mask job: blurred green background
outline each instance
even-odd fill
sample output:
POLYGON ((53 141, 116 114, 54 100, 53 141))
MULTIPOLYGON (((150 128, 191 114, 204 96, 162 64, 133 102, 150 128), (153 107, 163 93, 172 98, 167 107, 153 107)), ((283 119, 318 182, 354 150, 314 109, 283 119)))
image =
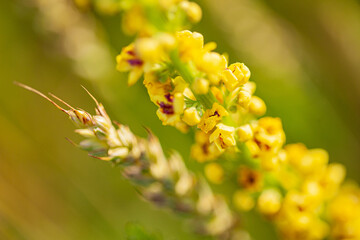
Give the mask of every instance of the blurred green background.
MULTIPOLYGON (((79 85, 84 85, 104 104, 112 118, 129 125, 135 133, 145 137, 144 125, 150 127, 161 140, 165 150, 178 149, 187 160, 192 138, 170 127, 163 127, 155 114, 156 108, 148 99, 147 93, 140 82, 129 89, 126 84, 126 76, 115 71, 115 56, 130 40, 120 33, 120 16, 100 16, 96 14, 78 12, 65 0, 19 0, 0 2, 0 239, 124 239, 126 222, 137 221, 153 231, 161 231, 165 239, 198 239, 190 233, 180 219, 168 212, 154 208, 140 199, 131 185, 122 178, 119 170, 89 157, 66 141, 65 137, 77 140, 72 125, 61 112, 37 96, 13 85, 13 81, 23 82, 45 92, 50 91, 76 106, 89 110, 94 109, 94 104, 79 85), (72 14, 66 15, 72 9, 72 14)), ((291 1, 281 0, 198 0, 204 11, 203 21, 193 29, 204 34, 206 41, 217 41, 218 51, 229 53, 231 61, 243 61, 252 69, 252 79, 258 84, 257 94, 267 102, 269 116, 278 116, 282 118, 288 143, 303 142, 310 147, 321 147, 329 151, 332 161, 341 162, 347 166, 349 178, 360 181, 360 96, 360 2, 351 0, 326 1, 318 0, 291 1)), ((244 221, 254 239, 276 239, 274 232, 264 221, 250 214, 244 221)))

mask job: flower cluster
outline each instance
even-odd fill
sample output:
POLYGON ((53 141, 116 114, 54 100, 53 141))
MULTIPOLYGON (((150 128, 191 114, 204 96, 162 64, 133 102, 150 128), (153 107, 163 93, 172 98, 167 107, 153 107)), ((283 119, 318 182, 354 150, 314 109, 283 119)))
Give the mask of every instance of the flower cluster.
MULTIPOLYGON (((197 133, 197 140, 193 147, 193 155, 197 161, 211 160, 216 158, 227 149, 234 148, 236 144, 236 138, 240 139, 242 137, 237 135, 239 123, 244 123, 248 120, 264 114, 266 110, 265 104, 259 97, 253 96, 255 89, 255 83, 249 82, 250 76, 250 70, 242 63, 229 64, 226 55, 215 52, 216 44, 212 42, 205 44, 203 35, 197 32, 180 29, 186 25, 174 25, 165 31, 161 28, 148 32, 149 26, 157 26, 158 22, 151 22, 152 18, 142 9, 142 19, 149 24, 139 24, 136 28, 132 27, 135 22, 124 20, 125 29, 133 28, 137 31, 124 31, 138 36, 133 43, 123 48, 121 52, 117 57, 117 70, 129 72, 128 83, 132 85, 143 76, 143 82, 148 91, 151 101, 158 106, 157 115, 164 125, 173 126, 185 133, 191 126, 203 133, 197 133)), ((201 20, 201 11, 197 4, 186 1, 175 1, 165 9, 158 7, 164 18, 169 18, 169 11, 176 16, 184 13, 191 19, 201 20)), ((124 18, 131 14, 131 10, 127 10, 124 14, 124 18)), ((134 4, 138 10, 139 5, 134 4)), ((171 17, 168 23, 172 23, 171 17)))
MULTIPOLYGON (((208 180, 214 184, 225 184, 236 179, 238 188, 234 189, 233 203, 241 212, 255 209, 275 224, 281 236, 285 239, 324 239, 331 234, 336 239, 345 239, 348 235, 354 239, 358 238, 355 221, 360 216, 357 211, 351 215, 335 209, 340 206, 342 201, 349 201, 355 194, 354 192, 342 194, 341 185, 345 177, 345 168, 339 164, 328 164, 328 153, 321 149, 308 149, 302 144, 285 145, 285 135, 280 118, 269 117, 257 118, 265 114, 266 106, 263 100, 253 95, 256 87, 254 82, 250 81, 250 70, 245 64, 237 62, 229 64, 226 55, 215 52, 216 44, 212 42, 204 44, 203 34, 171 27, 177 31, 159 29, 151 34, 138 34, 134 42, 123 49, 117 60, 119 71, 130 71, 128 84, 132 84, 144 73, 144 82, 151 100, 158 106, 157 115, 164 125, 172 125, 185 133, 191 127, 195 129, 195 141, 190 156, 200 162, 205 162, 204 173, 208 180), (229 168, 228 160, 233 162, 229 168)), ((359 203, 354 200, 352 204, 358 207, 359 203)), ((174 4, 182 4, 188 1, 180 1, 174 4)), ((140 33, 144 31, 143 27, 139 29, 140 33)))
MULTIPOLYGON (((285 144, 286 139, 281 120, 273 117, 262 117, 266 112, 266 105, 262 99, 254 95, 256 84, 250 80, 250 69, 242 62, 229 63, 227 55, 215 52, 216 46, 214 42, 205 43, 202 33, 188 31, 191 24, 200 21, 202 15, 201 8, 195 3, 184 0, 121 0, 117 1, 95 1, 96 8, 107 15, 122 12, 122 28, 125 33, 134 37, 133 41, 121 50, 116 59, 118 72, 128 72, 128 84, 132 85, 141 79, 148 92, 150 99, 157 107, 156 114, 164 125, 172 126, 185 133, 192 128, 194 133, 194 143, 191 149, 191 157, 201 163, 206 180, 188 170, 180 156, 174 153, 168 159, 164 154, 156 138, 151 134, 148 140, 135 137, 128 128, 119 124, 114 126, 101 104, 97 103, 97 114, 93 116, 82 110, 72 108, 64 110, 79 129, 75 131, 86 138, 78 146, 97 158, 111 162, 122 167, 124 176, 136 185, 145 199, 178 212, 187 213, 195 219, 200 219, 200 231, 211 235, 220 236, 224 239, 236 239, 232 233, 235 213, 229 210, 225 197, 239 211, 255 210, 274 223, 282 239, 293 240, 313 240, 330 238, 339 240, 360 239, 360 188, 354 184, 344 183, 346 169, 341 164, 329 163, 328 153, 322 149, 309 149, 303 144, 285 144), (226 184, 231 190, 229 196, 221 197, 212 193, 207 181, 215 185, 226 184)), ((80 7, 88 7, 92 2, 88 0, 74 0, 80 7)))

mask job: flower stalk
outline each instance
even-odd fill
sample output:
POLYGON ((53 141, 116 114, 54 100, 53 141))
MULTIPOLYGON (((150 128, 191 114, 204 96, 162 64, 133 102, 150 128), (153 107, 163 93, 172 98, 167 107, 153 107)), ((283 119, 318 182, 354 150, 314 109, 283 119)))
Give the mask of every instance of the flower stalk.
POLYGON ((191 149, 191 157, 204 165, 205 179, 187 169, 181 157, 174 152, 169 158, 165 156, 157 139, 149 132, 149 139, 138 138, 125 126, 112 123, 101 104, 96 101, 96 114, 92 115, 81 109, 75 109, 65 103, 70 109, 65 110, 41 93, 28 87, 24 87, 44 97, 69 116, 79 129, 75 131, 85 138, 78 146, 94 157, 120 166, 125 177, 136 186, 146 200, 197 220, 199 232, 227 239, 232 238, 233 226, 239 212, 256 211, 273 223, 282 239, 293 240, 344 239, 360 239, 360 189, 356 184, 344 182, 346 171, 342 164, 330 163, 328 153, 322 149, 309 149, 303 144, 285 144, 286 139, 281 120, 273 117, 262 117, 266 112, 266 103, 255 95, 256 84, 250 80, 251 74, 249 68, 242 62, 229 63, 227 55, 215 52, 216 44, 212 42, 205 44, 203 34, 188 30, 192 24, 200 21, 202 15, 201 8, 195 3, 184 0, 153 0, 149 1, 121 0, 107 5, 96 0, 98 11, 107 14, 123 12, 122 28, 125 33, 134 37, 134 41, 124 47, 117 57, 117 70, 129 73, 128 82, 130 86, 142 78, 151 100, 158 108, 156 114, 164 125, 172 126, 185 133, 192 128, 195 132, 194 143, 191 149), (234 186, 229 195, 214 194, 207 182, 214 186, 234 186))

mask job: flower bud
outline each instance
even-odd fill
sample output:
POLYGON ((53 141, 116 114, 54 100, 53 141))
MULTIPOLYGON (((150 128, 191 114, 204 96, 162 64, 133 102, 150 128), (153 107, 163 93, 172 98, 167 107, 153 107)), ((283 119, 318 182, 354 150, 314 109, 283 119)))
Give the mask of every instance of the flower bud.
POLYGON ((240 142, 244 142, 249 140, 253 138, 253 131, 250 125, 249 124, 245 124, 247 125, 240 126, 237 131, 238 133, 238 138, 240 142))
POLYGON ((222 167, 219 164, 215 163, 211 163, 206 165, 204 171, 205 171, 205 175, 209 181, 215 184, 219 184, 222 183, 224 175, 224 171, 222 167))
POLYGON ((253 197, 249 194, 251 193, 241 190, 237 190, 233 196, 233 202, 236 208, 237 208, 241 211, 249 211, 254 207, 255 203, 253 197))
POLYGON ((192 85, 192 88, 196 94, 204 94, 208 93, 209 89, 209 81, 203 78, 197 78, 192 85))
POLYGON ((180 6, 185 12, 191 22, 196 23, 200 21, 202 17, 202 11, 199 5, 193 2, 183 1, 180 4, 180 6))
POLYGON ((193 126, 199 123, 201 119, 195 107, 190 107, 192 108, 187 108, 184 112, 184 114, 182 120, 187 124, 190 126, 193 126))
POLYGON ((282 198, 280 192, 274 189, 268 189, 264 191, 263 191, 259 197, 257 203, 258 209, 262 214, 267 215, 272 215, 276 213, 280 210, 281 204, 281 200, 282 198))
POLYGON ((249 107, 249 112, 254 114, 258 116, 264 115, 266 111, 266 106, 263 100, 256 96, 252 96, 249 107))

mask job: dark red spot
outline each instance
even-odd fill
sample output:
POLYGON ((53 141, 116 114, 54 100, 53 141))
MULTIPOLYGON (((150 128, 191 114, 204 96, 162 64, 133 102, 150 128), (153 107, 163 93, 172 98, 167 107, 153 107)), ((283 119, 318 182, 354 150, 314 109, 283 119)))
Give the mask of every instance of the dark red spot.
POLYGON ((209 116, 209 117, 216 116, 220 117, 220 114, 216 111, 215 110, 214 114, 209 116))
POLYGON ((139 59, 131 59, 126 61, 132 66, 139 66, 143 65, 143 61, 139 59))
POLYGON ((268 151, 272 148, 270 146, 264 143, 263 143, 257 139, 255 137, 254 141, 258 146, 260 149, 267 151, 268 151))
POLYGON ((208 145, 207 144, 203 144, 202 147, 203 153, 206 155, 210 154, 209 153, 208 145))
POLYGON ((135 52, 131 50, 127 51, 126 53, 132 56, 136 56, 135 52))
POLYGON ((169 102, 173 102, 173 98, 175 98, 169 93, 165 95, 165 97, 169 102))
POLYGON ((167 104, 163 102, 160 102, 159 105, 162 112, 169 115, 175 114, 174 113, 173 105, 171 104, 167 104))

